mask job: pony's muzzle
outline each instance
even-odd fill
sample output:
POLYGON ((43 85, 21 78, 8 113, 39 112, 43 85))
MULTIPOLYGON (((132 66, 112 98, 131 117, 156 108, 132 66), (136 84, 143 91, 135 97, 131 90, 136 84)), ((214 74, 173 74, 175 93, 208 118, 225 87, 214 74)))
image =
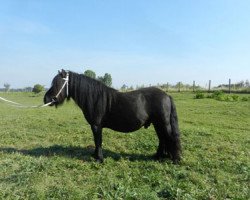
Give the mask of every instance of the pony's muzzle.
POLYGON ((51 98, 46 95, 44 97, 44 104, 50 103, 51 102, 50 106, 52 106, 56 103, 54 102, 57 102, 57 98, 53 97, 55 98, 51 98))
POLYGON ((57 97, 53 97, 51 101, 52 103, 53 104, 58 102, 58 98, 57 97))

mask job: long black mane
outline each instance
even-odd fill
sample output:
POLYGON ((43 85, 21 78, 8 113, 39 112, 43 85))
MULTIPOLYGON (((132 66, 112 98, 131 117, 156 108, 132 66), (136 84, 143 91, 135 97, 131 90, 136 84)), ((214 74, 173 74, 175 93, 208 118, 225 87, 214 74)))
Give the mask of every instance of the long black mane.
POLYGON ((82 111, 86 114, 91 115, 86 118, 92 118, 97 110, 103 112, 109 112, 111 108, 111 105, 112 101, 115 101, 117 90, 114 89, 107 86, 100 81, 89 77, 82 74, 78 74, 73 72, 69 72, 70 81, 69 82, 69 95, 73 98, 80 108, 85 109, 82 111))

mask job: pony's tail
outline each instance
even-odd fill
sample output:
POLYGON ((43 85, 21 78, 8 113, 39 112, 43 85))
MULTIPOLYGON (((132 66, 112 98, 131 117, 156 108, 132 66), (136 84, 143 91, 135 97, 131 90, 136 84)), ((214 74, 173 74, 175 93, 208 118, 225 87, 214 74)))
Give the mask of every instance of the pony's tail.
POLYGON ((174 103, 173 98, 170 96, 169 95, 171 102, 171 108, 170 119, 170 123, 172 131, 171 138, 172 139, 171 152, 172 155, 171 156, 174 163, 178 163, 180 161, 181 157, 181 148, 180 137, 180 133, 179 129, 177 113, 175 104, 174 103))

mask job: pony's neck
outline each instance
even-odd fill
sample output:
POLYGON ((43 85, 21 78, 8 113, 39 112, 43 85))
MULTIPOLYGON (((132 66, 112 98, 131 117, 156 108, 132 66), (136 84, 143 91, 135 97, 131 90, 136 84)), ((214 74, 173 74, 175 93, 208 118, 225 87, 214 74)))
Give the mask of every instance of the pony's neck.
POLYGON ((115 89, 109 88, 103 84, 95 80, 85 76, 76 73, 70 72, 69 77, 69 97, 71 97, 82 110, 87 120, 90 122, 93 118, 96 113, 98 113, 101 115, 105 115, 111 110, 112 102, 115 101, 117 92, 115 89))

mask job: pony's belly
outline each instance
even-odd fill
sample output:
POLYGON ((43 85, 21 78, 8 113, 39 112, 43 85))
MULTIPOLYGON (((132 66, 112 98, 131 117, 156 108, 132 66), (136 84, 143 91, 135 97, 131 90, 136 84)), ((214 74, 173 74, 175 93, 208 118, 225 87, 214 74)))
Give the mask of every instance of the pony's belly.
POLYGON ((124 128, 118 127, 112 127, 114 128, 109 127, 107 127, 115 131, 126 133, 133 132, 141 128, 141 126, 136 128, 122 127, 124 128))
POLYGON ((143 125, 142 123, 138 121, 139 122, 132 122, 132 123, 127 121, 119 122, 116 121, 115 123, 113 120, 113 123, 107 124, 107 126, 106 127, 111 129, 115 131, 127 133, 129 132, 133 132, 141 128, 143 125))

